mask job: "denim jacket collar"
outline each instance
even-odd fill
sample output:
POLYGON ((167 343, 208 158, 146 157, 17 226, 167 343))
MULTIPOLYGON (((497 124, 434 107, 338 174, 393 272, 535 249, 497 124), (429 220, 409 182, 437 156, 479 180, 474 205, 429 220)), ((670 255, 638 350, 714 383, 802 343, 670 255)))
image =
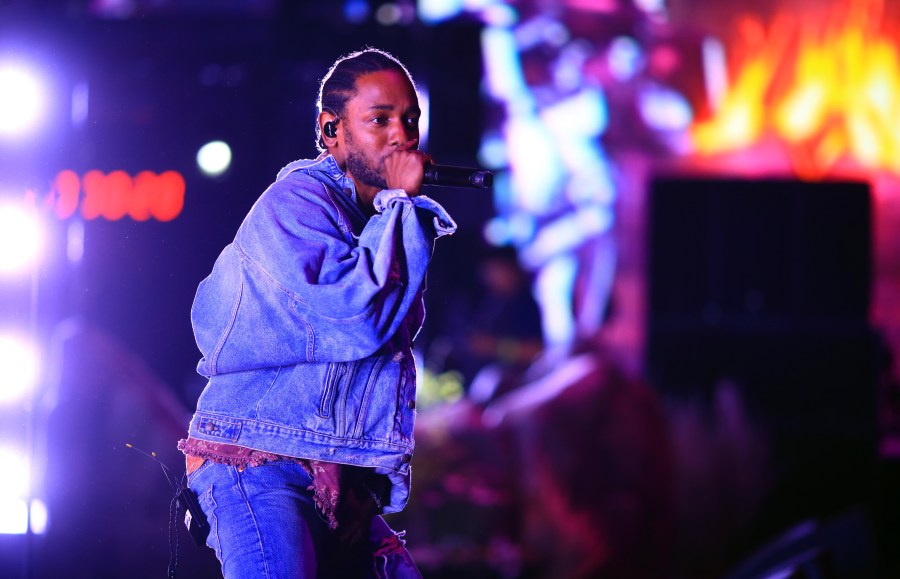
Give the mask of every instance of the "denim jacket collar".
POLYGON ((317 172, 328 180, 334 188, 349 195, 354 205, 358 206, 358 199, 355 184, 339 167, 334 157, 326 151, 321 153, 316 159, 303 159, 294 161, 288 164, 278 172, 276 180, 282 180, 295 171, 304 169, 317 172))

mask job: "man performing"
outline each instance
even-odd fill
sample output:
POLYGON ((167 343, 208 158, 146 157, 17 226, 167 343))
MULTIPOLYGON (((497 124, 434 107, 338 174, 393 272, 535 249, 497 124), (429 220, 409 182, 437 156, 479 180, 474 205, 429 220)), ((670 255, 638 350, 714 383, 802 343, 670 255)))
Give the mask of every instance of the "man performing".
POLYGON ((188 484, 196 494, 211 527, 207 543, 215 551, 227 579, 342 577, 421 577, 400 539, 378 515, 403 509, 409 494, 415 408, 415 368, 411 344, 423 321, 425 277, 436 237, 455 232, 456 224, 439 204, 420 193, 428 155, 418 150, 420 109, 413 81, 403 64, 383 51, 368 48, 337 60, 320 83, 318 104, 318 159, 292 162, 280 171, 275 182, 261 195, 197 292, 191 312, 195 338, 203 356, 197 370, 208 379, 181 449, 187 457, 188 484))

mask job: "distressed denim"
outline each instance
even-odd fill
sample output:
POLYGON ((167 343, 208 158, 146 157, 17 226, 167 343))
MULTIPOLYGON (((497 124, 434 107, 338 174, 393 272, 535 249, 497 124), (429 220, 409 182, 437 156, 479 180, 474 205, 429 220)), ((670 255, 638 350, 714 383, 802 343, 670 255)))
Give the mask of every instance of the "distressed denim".
POLYGON ((415 369, 411 346, 424 318, 425 277, 436 237, 455 232, 456 225, 440 205, 425 196, 409 197, 400 190, 381 191, 376 198, 377 214, 368 218, 357 205, 355 188, 329 154, 316 160, 294 162, 280 171, 276 180, 259 198, 242 223, 233 242, 222 251, 208 277, 199 285, 190 315, 201 358, 197 371, 209 379, 188 430, 192 438, 237 445, 283 455, 373 468, 390 479, 393 485, 383 512, 400 511, 408 498, 415 412, 415 369))
POLYGON ((311 579, 315 578, 414 579, 421 577, 399 534, 392 531, 380 516, 373 519, 369 537, 353 545, 342 543, 316 512, 310 487, 311 479, 302 466, 292 461, 280 461, 240 470, 235 467, 208 461, 188 477, 189 486, 195 492, 211 526, 207 542, 220 561, 225 579, 311 579))

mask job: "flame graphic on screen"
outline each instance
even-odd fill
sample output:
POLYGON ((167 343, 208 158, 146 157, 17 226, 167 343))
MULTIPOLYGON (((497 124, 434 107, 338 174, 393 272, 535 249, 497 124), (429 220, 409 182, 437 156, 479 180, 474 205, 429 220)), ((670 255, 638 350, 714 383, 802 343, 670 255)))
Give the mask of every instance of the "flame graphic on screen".
POLYGON ((849 162, 865 171, 880 170, 900 175, 900 72, 897 43, 882 25, 884 0, 848 0, 831 9, 825 18, 811 18, 792 13, 779 13, 767 28, 753 18, 744 18, 739 25, 742 58, 736 76, 711 119, 694 125, 692 138, 696 151, 703 156, 742 150, 773 136, 786 147, 793 169, 801 179, 818 179, 832 175, 839 164, 849 162))

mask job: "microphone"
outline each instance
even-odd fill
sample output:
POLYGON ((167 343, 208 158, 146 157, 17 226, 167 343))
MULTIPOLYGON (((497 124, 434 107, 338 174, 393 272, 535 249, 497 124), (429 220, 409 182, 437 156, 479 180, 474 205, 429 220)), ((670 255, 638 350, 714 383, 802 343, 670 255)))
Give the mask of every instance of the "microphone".
POLYGON ((491 172, 478 169, 431 164, 426 164, 423 184, 441 186, 471 187, 474 188, 489 188, 492 186, 493 176, 491 172))

